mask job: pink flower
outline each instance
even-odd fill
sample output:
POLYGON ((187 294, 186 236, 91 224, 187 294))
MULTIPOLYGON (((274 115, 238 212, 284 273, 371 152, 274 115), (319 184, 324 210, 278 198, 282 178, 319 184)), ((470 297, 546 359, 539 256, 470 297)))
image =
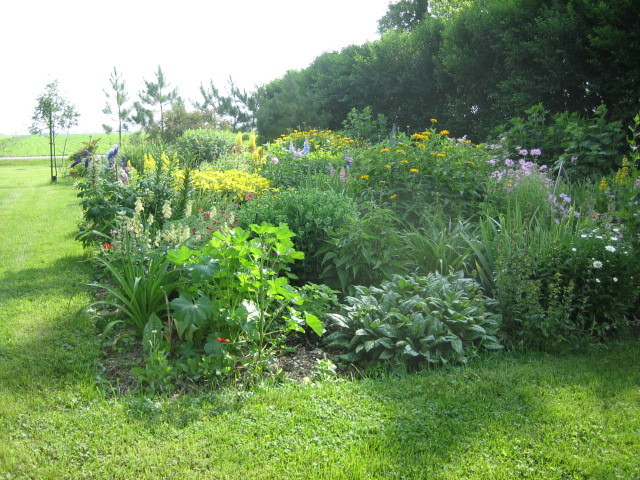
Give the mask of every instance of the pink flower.
POLYGON ((244 198, 245 198, 245 201, 250 201, 255 198, 255 194, 250 192, 251 193, 247 193, 244 198))
POLYGON ((532 149, 530 153, 533 156, 538 156, 542 154, 541 150, 539 149, 532 149))

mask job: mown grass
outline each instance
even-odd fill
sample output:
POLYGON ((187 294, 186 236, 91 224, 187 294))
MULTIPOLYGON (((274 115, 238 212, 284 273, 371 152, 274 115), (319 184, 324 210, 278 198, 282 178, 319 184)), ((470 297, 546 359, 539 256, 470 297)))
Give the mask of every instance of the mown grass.
MULTIPOLYGON (((20 136, 0 136, 0 157, 13 157, 46 156, 50 155, 49 139, 48 135, 24 135, 20 136)), ((60 134, 56 136, 56 154, 68 156, 83 147, 82 142, 88 142, 94 140, 99 139, 97 154, 103 154, 110 150, 114 144, 118 144, 118 134, 71 134, 70 135, 60 134)), ((129 135, 123 134, 123 141, 129 135)))
POLYGON ((100 347, 89 317, 75 314, 91 297, 85 285, 92 271, 79 244, 72 237, 80 214, 70 180, 49 184, 48 161, 21 160, 0 163, 0 439, 0 478, 49 479, 204 479, 387 479, 640 479, 640 344, 636 341, 607 344, 560 356, 537 354, 503 354, 482 359, 468 367, 451 367, 418 374, 262 388, 251 392, 205 391, 172 397, 147 398, 141 394, 117 396, 101 382, 100 347))

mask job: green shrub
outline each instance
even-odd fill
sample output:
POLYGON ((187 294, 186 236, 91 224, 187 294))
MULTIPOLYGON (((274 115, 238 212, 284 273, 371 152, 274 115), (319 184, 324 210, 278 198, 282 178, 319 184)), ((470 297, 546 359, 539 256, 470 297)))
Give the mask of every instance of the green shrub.
POLYGON ((640 262, 629 238, 623 235, 620 227, 605 226, 586 229, 565 240, 559 271, 565 279, 572 279, 575 284, 576 308, 572 314, 572 318, 577 327, 597 337, 605 336, 607 331, 631 320, 638 320, 636 307, 640 294, 638 283, 640 279, 640 262))
POLYGON ((175 331, 178 344, 176 348, 180 368, 193 379, 193 375, 203 375, 213 379, 232 373, 231 366, 251 368, 253 373, 259 373, 270 364, 270 353, 285 340, 288 332, 303 330, 304 324, 321 336, 323 328, 318 318, 310 312, 300 313, 296 308, 304 304, 304 296, 289 284, 288 272, 291 264, 303 257, 303 253, 296 250, 291 240, 295 235, 284 223, 277 227, 264 223, 260 225, 250 225, 249 231, 241 228, 214 233, 209 243, 196 251, 184 246, 179 249, 169 251, 167 257, 180 268, 182 282, 178 297, 171 300, 172 320, 164 329, 175 331))
POLYGON ((273 195, 254 199, 238 212, 238 225, 245 227, 253 223, 267 222, 273 224, 286 223, 296 235, 293 240, 296 248, 305 254, 305 259, 293 266, 292 270, 299 278, 301 283, 309 281, 318 283, 320 275, 322 258, 317 254, 329 238, 329 231, 341 228, 356 211, 356 205, 350 198, 329 190, 325 191, 317 189, 305 189, 303 190, 285 190, 273 195))
POLYGON ((483 199, 485 184, 477 179, 488 175, 492 167, 487 162, 490 153, 464 139, 450 139, 446 130, 437 131, 433 128, 420 133, 415 133, 410 137, 398 133, 393 140, 353 154, 353 167, 349 172, 348 190, 355 198, 372 201, 396 211, 402 218, 413 221, 425 205, 439 204, 452 216, 474 214, 477 210, 478 202, 483 199))
POLYGON ((344 134, 351 138, 355 139, 359 141, 374 144, 381 142, 388 136, 390 127, 387 118, 382 114, 374 115, 370 107, 366 106, 361 112, 354 108, 348 113, 347 117, 343 122, 343 130, 344 134))
POLYGON ((575 113, 565 112, 549 115, 542 104, 538 104, 525 111, 525 116, 512 119, 508 124, 496 129, 496 137, 500 138, 501 148, 505 148, 504 159, 523 149, 541 149, 541 154, 538 158, 538 163, 547 165, 557 172, 561 170, 570 178, 596 177, 607 174, 618 165, 623 148, 624 135, 620 122, 606 120, 607 110, 604 105, 597 108, 592 118, 585 118, 575 113))
POLYGON ((583 339, 602 338, 606 331, 632 321, 638 296, 637 280, 640 272, 640 264, 636 258, 630 240, 623 236, 621 228, 608 226, 606 219, 595 220, 586 216, 578 218, 572 216, 558 221, 550 216, 538 215, 526 216, 516 204, 495 219, 487 217, 481 221, 482 243, 472 243, 482 279, 490 288, 503 318, 502 331, 511 344, 547 350, 570 346, 583 339))
POLYGON ((226 155, 233 150, 236 142, 236 136, 233 132, 220 130, 204 129, 188 129, 176 140, 175 147, 180 158, 190 167, 196 167, 205 162, 215 162, 226 155))
POLYGON ((375 285, 395 274, 403 272, 412 259, 402 251, 403 244, 399 230, 400 224, 398 216, 394 211, 371 204, 360 207, 360 211, 346 218, 343 226, 331 232, 325 246, 317 253, 322 256, 322 277, 326 283, 347 293, 353 285, 375 285))
POLYGON ((304 156, 296 157, 288 152, 280 152, 277 157, 272 155, 268 157, 262 168, 261 175, 270 180, 273 186, 280 189, 293 188, 299 188, 306 185, 308 179, 318 175, 324 175, 328 177, 334 172, 333 175, 337 175, 340 169, 344 164, 343 157, 324 151, 316 151, 304 156))
POLYGON ((340 358, 352 362, 368 362, 383 361, 415 367, 423 364, 434 365, 452 362, 465 362, 476 353, 479 348, 494 350, 501 348, 496 336, 499 321, 499 317, 489 312, 486 305, 487 299, 480 294, 479 285, 461 273, 444 276, 437 272, 426 276, 394 276, 379 287, 355 287, 355 295, 347 297, 342 314, 330 314, 332 333, 325 339, 327 347, 347 351, 340 358))

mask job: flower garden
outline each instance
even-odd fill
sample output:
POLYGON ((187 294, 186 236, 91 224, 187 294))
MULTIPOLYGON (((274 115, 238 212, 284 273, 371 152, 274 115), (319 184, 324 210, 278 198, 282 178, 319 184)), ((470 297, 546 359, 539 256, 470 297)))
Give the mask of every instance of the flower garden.
POLYGON ((626 136, 626 154, 609 160, 611 168, 599 169, 584 163, 585 153, 567 146, 559 159, 546 154, 544 146, 527 143, 513 128, 493 143, 476 144, 439 126, 436 118, 422 132, 390 132, 385 140, 374 144, 339 131, 295 131, 259 146, 255 134, 239 134, 217 150, 186 151, 184 142, 162 147, 141 141, 122 148, 116 158, 94 158, 73 168, 84 216, 76 238, 93 251, 96 268, 96 301, 91 306, 106 351, 114 353, 125 347, 140 353, 130 373, 138 388, 156 392, 287 380, 286 359, 309 349, 323 353, 305 374, 306 380, 351 371, 417 369, 470 362, 477 356, 504 349, 566 350, 638 332, 640 262, 638 258, 640 214, 639 139, 640 116, 626 136))

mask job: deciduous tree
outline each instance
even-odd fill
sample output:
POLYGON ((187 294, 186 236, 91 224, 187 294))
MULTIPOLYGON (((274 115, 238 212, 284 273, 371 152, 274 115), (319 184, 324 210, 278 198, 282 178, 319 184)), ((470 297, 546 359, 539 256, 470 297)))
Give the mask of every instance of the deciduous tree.
POLYGON ((55 144, 57 129, 66 129, 78 124, 77 119, 79 115, 73 105, 60 95, 58 81, 56 80, 47 84, 43 93, 37 97, 35 110, 32 118, 33 122, 29 133, 38 135, 48 133, 50 142, 50 156, 51 178, 53 182, 57 181, 57 168, 55 144))

